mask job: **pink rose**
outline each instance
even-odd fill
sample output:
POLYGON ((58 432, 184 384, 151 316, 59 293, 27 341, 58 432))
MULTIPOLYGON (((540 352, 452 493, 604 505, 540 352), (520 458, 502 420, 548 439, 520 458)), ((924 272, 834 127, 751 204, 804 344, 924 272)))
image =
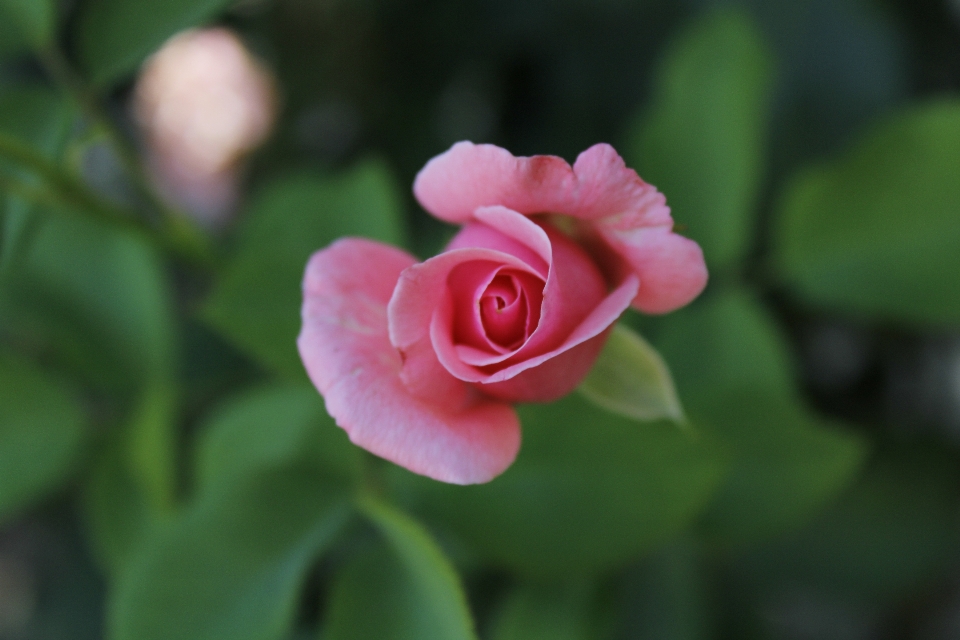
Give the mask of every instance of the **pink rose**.
POLYGON ((648 313, 665 313, 691 302, 705 286, 707 273, 698 244, 672 232, 673 221, 663 195, 640 179, 608 144, 595 145, 580 155, 573 167, 556 156, 515 157, 499 147, 461 142, 428 163, 415 179, 414 194, 427 211, 441 219, 465 225, 442 254, 421 263, 403 251, 370 240, 343 238, 310 258, 304 281, 303 327, 297 343, 308 374, 324 398, 329 412, 357 445, 422 475, 446 482, 464 484, 486 482, 503 472, 514 460, 520 445, 519 420, 510 402, 548 402, 571 392, 589 371, 613 323, 629 305, 648 313))

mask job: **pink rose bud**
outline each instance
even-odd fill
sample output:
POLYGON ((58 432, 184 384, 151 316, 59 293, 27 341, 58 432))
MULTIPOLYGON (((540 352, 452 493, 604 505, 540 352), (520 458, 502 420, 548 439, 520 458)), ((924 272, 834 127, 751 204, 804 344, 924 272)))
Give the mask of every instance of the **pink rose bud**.
POLYGON ((429 162, 415 179, 414 194, 427 211, 441 219, 465 225, 442 254, 421 263, 401 250, 368 240, 345 238, 314 254, 308 264, 304 282, 303 327, 297 344, 308 374, 325 399, 327 409, 355 444, 411 470, 441 481, 462 484, 486 482, 503 472, 515 459, 520 443, 519 422, 511 402, 550 402, 574 390, 589 372, 613 324, 629 305, 649 313, 665 313, 691 302, 706 285, 707 273, 699 245, 672 232, 673 223, 663 195, 639 178, 609 145, 599 144, 582 153, 572 167, 556 156, 515 157, 499 147, 461 142, 429 162))

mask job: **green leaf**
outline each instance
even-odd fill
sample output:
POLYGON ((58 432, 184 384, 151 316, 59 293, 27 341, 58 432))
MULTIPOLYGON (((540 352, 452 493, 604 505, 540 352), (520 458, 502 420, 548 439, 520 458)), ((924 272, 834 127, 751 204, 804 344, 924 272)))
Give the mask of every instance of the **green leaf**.
POLYGON ((578 390, 596 404, 619 415, 640 420, 653 420, 667 418, 677 421, 683 421, 683 410, 676 393, 669 369, 655 349, 639 335, 623 324, 617 324, 612 331, 604 348, 589 374, 578 390))
POLYGON ((800 525, 820 509, 855 477, 866 452, 866 441, 836 424, 816 417, 802 403, 795 388, 787 346, 766 313, 752 298, 740 292, 732 292, 673 315, 657 345, 671 364, 688 413, 702 430, 725 443, 734 456, 729 478, 702 520, 707 531, 720 541, 735 543, 748 541, 800 525))
POLYGON ((960 535, 960 474, 954 456, 944 451, 897 442, 879 452, 859 481, 849 488, 834 505, 803 528, 760 546, 740 559, 737 570, 752 582, 759 593, 775 596, 784 592, 795 593, 801 589, 881 604, 897 604, 937 586, 955 564, 956 541, 960 535))
POLYGON ((69 391, 31 365, 0 356, 0 524, 62 484, 73 470, 83 446, 86 429, 86 420, 77 401, 69 391))
POLYGON ((230 4, 229 0, 91 0, 82 4, 75 33, 82 66, 94 83, 101 85, 113 83, 135 70, 143 60, 177 32, 200 25, 212 19, 230 4))
POLYGON ((6 61, 3 59, 21 54, 29 50, 29 43, 11 15, 8 9, 0 2, 0 61, 6 61))
POLYGON ((203 315, 210 323, 243 349, 273 369, 289 377, 303 378, 305 374, 296 349, 296 337, 300 330, 301 283, 309 255, 344 235, 363 236, 398 245, 403 241, 401 200, 386 165, 377 161, 368 161, 341 175, 325 178, 310 174, 282 178, 260 193, 251 205, 239 237, 236 251, 206 306, 203 315))
POLYGON ((177 477, 176 449, 178 413, 173 381, 151 381, 143 391, 131 420, 129 452, 131 465, 153 508, 160 512, 172 509, 175 500, 177 477))
POLYGON ((590 582, 574 581, 573 582, 544 584, 532 583, 522 584, 512 590, 503 604, 491 633, 492 640, 590 640, 595 637, 593 630, 594 624, 592 606, 593 588, 590 582))
POLYGON ((602 571, 641 555, 684 527, 698 514, 723 478, 724 458, 707 437, 695 438, 666 422, 638 428, 637 423, 600 410, 575 393, 553 404, 520 407, 524 441, 517 460, 504 474, 486 485, 455 487, 397 471, 397 494, 432 522, 466 542, 492 562, 536 577, 602 571))
POLYGON ((45 87, 18 87, 16 88, 0 88, 0 130, 34 146, 46 154, 51 154, 61 145, 67 129, 71 123, 72 111, 61 95, 45 87))
POLYGON ((147 381, 168 379, 176 365, 176 330, 171 289, 157 254, 139 239, 85 219, 53 216, 42 220, 13 268, 4 271, 0 283, 0 325, 24 341, 55 353, 65 366, 75 370, 93 385, 137 392, 147 381))
MULTIPOLYGON (((48 89, 35 87, 0 90, 0 131, 30 145, 44 155, 54 158, 59 154, 66 140, 74 114, 62 96, 48 89)), ((36 226, 36 209, 16 196, 5 196, 0 201, 0 207, 6 208, 0 224, 0 271, 8 267, 28 240, 31 229, 36 226)), ((0 156, 0 169, 8 170, 28 184, 35 184, 38 178, 23 171, 0 156)), ((0 25, 4 17, 0 15, 0 25)))
POLYGON ((342 489, 330 483, 326 475, 306 465, 291 465, 256 474, 203 494, 176 521, 164 528, 143 546, 124 571, 108 610, 109 639, 116 640, 269 640, 281 637, 292 624, 301 586, 314 560, 327 548, 350 514, 342 489))
POLYGON ((81 501, 83 521, 90 544, 99 563, 113 577, 117 577, 138 545, 151 534, 157 525, 172 516, 175 505, 179 470, 177 455, 179 418, 177 397, 171 380, 152 380, 140 393, 130 413, 108 438, 91 468, 85 483, 81 501))
POLYGON ((717 637, 710 614, 710 592, 706 567, 694 540, 687 536, 682 536, 650 556, 637 566, 629 569, 621 580, 620 600, 623 604, 621 616, 621 637, 642 640, 706 640, 717 637))
POLYGON ((54 39, 56 26, 56 10, 53 0, 0 0, 0 8, 19 28, 20 33, 28 40, 33 48, 38 50, 47 46, 54 39))
POLYGON ((350 443, 342 429, 338 428, 325 411, 322 399, 312 387, 276 385, 242 393, 223 404, 201 429, 196 452, 195 476, 201 491, 233 482, 239 477, 298 459, 311 462, 345 480, 355 479, 359 472, 359 450, 350 443))
POLYGON ((476 640, 473 624, 460 581, 453 567, 423 527, 406 515, 385 504, 369 498, 362 498, 359 504, 361 510, 381 533, 386 544, 355 556, 337 578, 328 604, 329 610, 324 640, 397 640, 409 638, 420 640, 476 640))
POLYGON ((685 232, 700 244, 711 267, 724 268, 738 265, 749 246, 765 159, 773 70, 770 52, 749 17, 739 11, 727 10, 710 14, 677 36, 669 48, 658 73, 651 106, 633 125, 627 147, 627 161, 647 180, 665 194, 676 221, 688 227, 685 232))
POLYGON ((943 100, 914 107, 875 126, 837 160, 798 175, 788 185, 778 203, 773 259, 776 275, 802 299, 822 307, 852 314, 928 324, 960 324, 960 197, 960 183, 956 169, 960 164, 960 100, 943 100))

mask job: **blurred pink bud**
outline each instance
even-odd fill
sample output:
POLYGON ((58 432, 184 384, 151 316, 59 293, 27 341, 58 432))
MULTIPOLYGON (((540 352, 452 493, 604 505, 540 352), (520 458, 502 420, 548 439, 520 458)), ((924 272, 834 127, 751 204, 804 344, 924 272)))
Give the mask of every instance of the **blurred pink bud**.
POLYGON ((171 201, 211 225, 221 224, 235 202, 240 164, 243 158, 266 139, 274 121, 277 101, 272 76, 248 51, 233 32, 224 28, 185 31, 173 37, 145 63, 134 93, 134 112, 143 132, 150 165, 160 188, 171 201))

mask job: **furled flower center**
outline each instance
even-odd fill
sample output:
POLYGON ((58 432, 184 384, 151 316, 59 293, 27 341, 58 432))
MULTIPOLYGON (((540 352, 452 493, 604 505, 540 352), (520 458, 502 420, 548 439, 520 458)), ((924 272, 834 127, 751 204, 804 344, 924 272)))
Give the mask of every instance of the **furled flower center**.
POLYGON ((511 274, 500 274, 493 279, 482 295, 478 303, 481 324, 487 337, 494 343, 510 351, 519 347, 528 336, 527 329, 527 321, 529 317, 529 302, 525 291, 515 275, 511 274))
POLYGON ((461 264, 451 275, 452 290, 456 292, 454 296, 454 342, 493 355, 503 355, 519 349, 538 327, 543 296, 544 282, 539 276, 518 269, 487 262, 461 264))

